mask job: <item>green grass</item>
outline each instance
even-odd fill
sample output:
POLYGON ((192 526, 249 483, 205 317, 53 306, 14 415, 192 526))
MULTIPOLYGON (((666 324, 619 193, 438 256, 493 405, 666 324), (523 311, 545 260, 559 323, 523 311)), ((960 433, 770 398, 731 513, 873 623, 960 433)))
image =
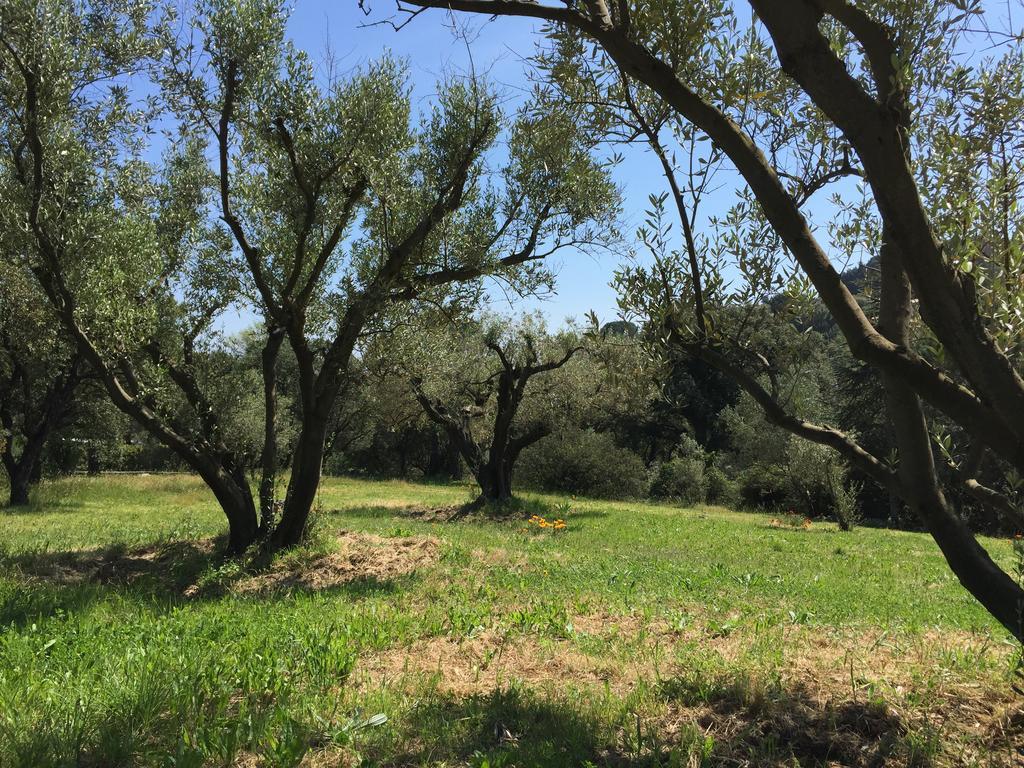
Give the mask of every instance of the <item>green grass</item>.
MULTIPOLYGON (((928 536, 863 528, 843 534, 827 523, 801 528, 773 527, 765 515, 528 495, 525 510, 568 520, 564 532, 541 531, 521 520, 430 522, 406 510, 467 501, 467 488, 328 478, 320 494, 317 544, 285 558, 296 569, 331 551, 338 530, 376 534, 373 546, 388 552, 410 537, 436 538, 438 559, 409 573, 364 575, 323 588, 249 593, 233 588, 255 565, 222 561, 196 542, 222 532, 222 518, 207 491, 191 476, 74 478, 42 486, 30 510, 0 513, 0 766, 115 765, 463 765, 481 766, 799 764, 1013 764, 1022 720, 1009 688, 1016 651, 1006 635, 958 584, 928 536), (144 547, 162 552, 158 565, 132 580, 104 579, 95 566, 144 547)), ((985 540, 990 552, 1009 568, 1013 557, 1008 541, 985 540)))

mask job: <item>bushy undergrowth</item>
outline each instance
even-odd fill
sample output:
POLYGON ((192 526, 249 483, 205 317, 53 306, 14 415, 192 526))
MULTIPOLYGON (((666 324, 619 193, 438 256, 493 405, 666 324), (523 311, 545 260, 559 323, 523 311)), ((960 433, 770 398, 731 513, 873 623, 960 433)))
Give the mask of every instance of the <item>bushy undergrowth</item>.
POLYGON ((617 446, 609 435, 586 430, 574 430, 546 437, 524 452, 516 466, 515 480, 521 487, 594 497, 616 499, 645 497, 648 489, 647 471, 641 459, 630 451, 617 446))
POLYGON ((517 464, 515 481, 518 488, 565 493, 608 499, 649 498, 689 505, 705 503, 777 512, 791 511, 805 518, 834 518, 847 531, 860 519, 857 488, 848 480, 846 467, 827 448, 796 439, 766 452, 776 460, 755 460, 743 468, 718 465, 719 456, 705 451, 691 436, 683 435, 673 449, 670 457, 647 467, 636 453, 616 445, 609 434, 583 430, 570 430, 547 437, 525 451, 517 464))
POLYGON ((780 464, 755 463, 740 473, 738 479, 741 504, 750 508, 774 511, 790 510, 805 517, 835 519, 843 530, 851 529, 860 518, 857 487, 848 479, 846 468, 827 448, 802 441, 793 441, 789 448, 787 462, 780 464))
POLYGON ((702 503, 706 500, 708 484, 703 460, 696 457, 675 457, 655 467, 650 488, 650 496, 656 499, 672 500, 689 505, 702 503))
POLYGON ((706 503, 729 507, 734 507, 738 502, 738 484, 721 469, 714 464, 705 468, 706 492, 706 503))
POLYGON ((780 465, 756 463, 739 474, 738 478, 740 501, 745 506, 757 509, 776 509, 785 506, 789 497, 787 489, 787 478, 784 470, 780 465))

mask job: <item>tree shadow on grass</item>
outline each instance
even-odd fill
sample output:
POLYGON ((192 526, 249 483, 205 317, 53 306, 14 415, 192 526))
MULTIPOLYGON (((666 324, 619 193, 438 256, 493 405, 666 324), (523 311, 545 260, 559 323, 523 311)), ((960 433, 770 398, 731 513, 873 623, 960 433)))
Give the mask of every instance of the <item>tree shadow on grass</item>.
POLYGON ((399 568, 359 571, 366 558, 354 552, 350 562, 338 553, 293 553, 285 563, 259 554, 245 561, 226 557, 220 539, 162 541, 150 546, 130 549, 119 545, 89 550, 39 551, 0 555, 0 626, 11 624, 18 626, 62 611, 69 613, 85 610, 92 604, 117 597, 167 607, 232 596, 249 601, 275 602, 306 594, 338 595, 354 601, 395 593, 410 586, 416 573, 399 568))
MULTIPOLYGON (((879 699, 835 699, 800 685, 753 693, 740 682, 722 679, 707 681, 668 680, 657 688, 654 703, 635 706, 602 697, 550 696, 517 686, 463 696, 448 693, 426 696, 398 726, 395 743, 369 744, 364 752, 376 766, 398 766, 442 763, 547 768, 567 766, 606 766, 610 768, 657 768, 730 765, 788 768, 795 765, 819 768, 881 768, 885 766, 928 766, 941 764, 939 734, 908 725, 897 711, 879 699)), ((974 751, 984 759, 978 765, 1012 767, 1020 756, 1010 746, 978 741, 974 751)))
MULTIPOLYGON (((765 766, 807 766, 859 768, 880 768, 887 766, 927 768, 931 766, 968 764, 988 768, 1009 768, 1024 765, 1024 718, 1007 717, 1003 708, 979 700, 962 698, 921 700, 909 706, 911 699, 888 702, 879 692, 851 694, 849 690, 800 682, 787 684, 769 683, 742 672, 708 677, 693 673, 661 681, 656 692, 671 713, 665 720, 671 730, 673 722, 686 724, 715 738, 710 764, 765 766)), ((1006 711, 1020 713, 1019 706, 1006 711)))
POLYGON ((162 544, 156 557, 150 551, 130 550, 121 545, 88 550, 34 551, 4 555, 0 561, 0 625, 14 624, 18 626, 62 612, 73 613, 86 610, 93 604, 118 597, 134 601, 171 604, 184 599, 182 591, 219 558, 211 547, 208 552, 201 542, 182 541, 162 544))
POLYGON ((87 500, 78 497, 73 493, 48 495, 44 498, 38 498, 34 493, 28 504, 12 506, 6 502, 0 503, 0 518, 6 516, 15 517, 42 514, 64 514, 84 511, 90 507, 87 500))
POLYGON ((122 544, 90 549, 58 551, 50 550, 31 550, 15 553, 5 553, 0 559, 0 566, 11 575, 27 577, 31 581, 57 586, 74 586, 84 584, 104 586, 135 586, 141 591, 168 592, 180 591, 213 565, 225 560, 218 539, 201 540, 174 540, 162 541, 146 547, 129 548, 122 544))
POLYGON ((560 509, 558 504, 543 500, 524 497, 515 497, 505 502, 497 503, 482 503, 478 500, 461 503, 433 505, 406 504, 401 506, 371 505, 330 510, 328 514, 338 518, 352 517, 356 519, 377 520, 383 519, 404 520, 432 523, 461 523, 494 524, 521 523, 536 515, 550 519, 563 517, 569 521, 606 518, 609 512, 595 509, 560 509))
POLYGON ((333 519, 338 519, 342 520, 346 518, 372 520, 389 519, 396 520, 407 520, 416 516, 411 512, 419 508, 411 504, 402 506, 368 505, 340 508, 326 511, 325 515, 333 519))
POLYGON ((907 756, 907 727, 898 714, 881 699, 839 700, 815 695, 807 686, 798 684, 788 688, 752 689, 747 678, 707 680, 690 677, 665 680, 659 687, 659 695, 669 707, 671 721, 687 723, 703 732, 716 735, 711 757, 724 761, 747 760, 754 765, 848 766, 852 768, 874 768, 907 756))
POLYGON ((497 768, 504 766, 531 766, 537 768, 552 768, 585 764, 586 759, 601 765, 600 756, 608 736, 596 719, 566 703, 544 700, 528 689, 507 688, 461 697, 448 694, 424 697, 400 725, 399 746, 389 743, 365 746, 364 752, 372 764, 386 766, 422 765, 443 763, 481 765, 497 768))

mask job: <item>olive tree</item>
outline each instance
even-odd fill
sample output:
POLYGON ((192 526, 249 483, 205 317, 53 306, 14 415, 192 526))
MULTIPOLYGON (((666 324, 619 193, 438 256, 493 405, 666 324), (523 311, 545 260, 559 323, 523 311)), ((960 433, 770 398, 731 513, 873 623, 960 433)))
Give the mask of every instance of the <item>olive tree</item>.
MULTIPOLYGON (((961 62, 955 54, 974 18, 985 12, 979 2, 796 0, 641 3, 598 0, 566 5, 512 0, 410 0, 406 9, 438 8, 545 19, 554 45, 594 48, 610 70, 647 89, 665 104, 674 118, 705 136, 742 180, 746 201, 726 223, 752 239, 734 243, 734 256, 764 255, 763 236, 769 232, 794 273, 782 282, 816 296, 828 310, 853 355, 876 372, 883 384, 899 459, 872 455, 851 434, 795 418, 790 427, 802 437, 831 446, 903 499, 923 521, 962 584, 1015 636, 1023 638, 1024 589, 992 560, 950 502, 940 483, 925 405, 941 412, 962 431, 962 440, 1018 473, 1024 471, 1024 385, 1017 356, 1022 293, 1018 281, 1021 233, 1016 215, 1019 172, 1011 147, 1018 144, 1020 127, 1020 36, 1001 37, 1002 58, 961 62), (864 192, 858 239, 871 246, 881 272, 876 306, 864 308, 840 278, 830 247, 802 202, 832 182, 849 174, 861 178, 864 192)), ((742 379, 763 375, 756 367, 744 368, 701 329, 700 281, 691 276, 682 305, 691 323, 675 325, 681 343, 695 343, 742 379)), ((977 487, 975 462, 964 462, 965 482, 997 504, 999 489, 977 487)), ((761 404, 775 408, 770 385, 761 404)), ((847 213, 841 200, 829 217, 847 213)))
POLYGON ((8 478, 10 506, 28 504, 30 486, 39 475, 44 449, 51 437, 71 420, 77 390, 86 373, 82 358, 67 341, 44 298, 33 283, 33 278, 15 265, 0 261, 0 429, 0 458, 8 478))
POLYGON ((278 546, 301 540, 319 480, 330 417, 358 346, 392 305, 459 304, 479 296, 481 275, 498 274, 522 290, 550 279, 537 263, 556 250, 592 240, 610 218, 615 198, 582 137, 566 121, 544 124, 526 111, 509 120, 499 113, 495 95, 478 81, 450 82, 418 124, 411 112, 401 67, 387 60, 345 81, 318 82, 308 57, 284 40, 285 9, 276 2, 200 3, 184 27, 169 12, 155 25, 151 6, 128 0, 26 2, 5 4, 0 33, 0 117, 3 121, 3 233, 39 285, 76 348, 103 383, 113 402, 202 476, 227 514, 231 550, 248 547, 262 531, 246 473, 250 459, 227 434, 231 404, 218 371, 218 319, 227 308, 251 301, 266 319, 261 369, 264 381, 263 532, 278 546), (300 414, 281 520, 275 526, 266 508, 276 464, 276 358, 285 339, 296 359, 300 414), (158 126, 167 126, 163 161, 153 162, 147 144, 158 126), (494 162, 499 135, 508 149, 506 163, 494 162))
POLYGON ((267 322, 268 352, 264 367, 269 402, 275 351, 268 346, 286 340, 297 361, 301 415, 281 517, 272 537, 276 546, 288 546, 301 540, 319 483, 331 414, 344 390, 350 362, 365 337, 387 326, 387 315, 397 303, 415 306, 461 305, 479 296, 481 275, 498 275, 522 291, 550 280, 538 263, 556 250, 599 242, 613 217, 615 192, 591 154, 586 137, 568 120, 546 120, 526 107, 509 120, 498 111, 496 95, 477 80, 443 82, 436 104, 415 125, 401 65, 385 59, 348 80, 319 82, 310 58, 284 40, 285 11, 279 1, 205 2, 196 9, 194 33, 179 34, 173 18, 165 24, 163 88, 180 121, 211 142, 219 212, 247 269, 245 277, 267 322), (508 147, 503 163, 495 156, 499 136, 508 147))
POLYGON ((75 349, 102 383, 112 402, 203 478, 229 519, 229 549, 242 550, 257 537, 256 512, 243 461, 230 447, 206 386, 218 378, 205 364, 203 349, 214 342, 216 320, 239 296, 226 231, 205 220, 209 186, 201 146, 186 139, 170 141, 160 163, 144 158, 146 137, 153 134, 154 104, 133 97, 131 85, 156 54, 149 25, 151 6, 126 0, 24 2, 5 3, 0 10, 0 122, 4 151, 0 166, 4 255, 31 272, 75 349))
POLYGON ((549 384, 552 374, 567 365, 584 347, 580 336, 570 331, 550 336, 541 321, 534 317, 512 322, 507 318, 492 318, 445 328, 433 334, 417 334, 419 362, 412 365, 418 369, 411 379, 412 388, 426 415, 448 433, 480 487, 480 502, 504 502, 512 498, 512 480, 515 463, 522 451, 552 432, 567 410, 557 399, 566 392, 556 382, 549 384))

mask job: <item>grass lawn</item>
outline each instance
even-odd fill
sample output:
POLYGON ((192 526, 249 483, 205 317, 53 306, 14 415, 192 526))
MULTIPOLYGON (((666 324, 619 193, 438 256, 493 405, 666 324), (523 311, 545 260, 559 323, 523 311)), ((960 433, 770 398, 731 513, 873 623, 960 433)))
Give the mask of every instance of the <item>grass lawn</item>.
MULTIPOLYGON (((1013 689, 1018 652, 1008 637, 955 581, 930 538, 920 534, 862 528, 843 534, 829 523, 795 528, 763 516, 725 510, 527 496, 527 512, 566 520, 566 530, 541 529, 524 521, 438 520, 428 509, 468 501, 467 487, 325 479, 313 544, 270 563, 221 561, 209 539, 223 531, 222 517, 201 483, 188 476, 76 478, 44 485, 30 510, 0 513, 0 767, 85 766, 570 766, 827 765, 831 766, 1024 765, 1024 705, 1013 689)), ((1010 569, 1015 558, 1008 541, 985 540, 993 555, 1010 569)))

